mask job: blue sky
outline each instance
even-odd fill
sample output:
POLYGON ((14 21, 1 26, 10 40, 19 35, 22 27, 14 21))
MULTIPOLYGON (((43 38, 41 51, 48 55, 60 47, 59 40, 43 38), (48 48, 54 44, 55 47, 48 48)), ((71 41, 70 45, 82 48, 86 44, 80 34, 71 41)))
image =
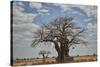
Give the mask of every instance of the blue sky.
POLYGON ((96 38, 97 34, 97 7, 92 5, 81 5, 65 4, 48 3, 37 3, 31 2, 25 1, 27 2, 21 1, 14 1, 13 4, 13 43, 14 47, 13 45, 14 50, 13 48, 14 53, 13 53, 14 58, 19 58, 30 57, 28 58, 36 57, 38 56, 39 58, 38 53, 41 49, 42 51, 42 48, 46 50, 47 49, 52 52, 51 56, 57 56, 57 54, 53 46, 46 46, 46 48, 45 48, 42 46, 41 46, 37 48, 33 48, 30 46, 32 42, 33 31, 35 31, 40 28, 40 27, 42 24, 46 24, 58 17, 65 16, 69 16, 74 18, 73 22, 77 25, 86 29, 87 29, 87 31, 84 35, 86 36, 84 37, 87 42, 88 40, 88 45, 87 47, 81 46, 75 48, 77 49, 71 50, 70 51, 70 55, 74 56, 77 55, 85 55, 89 54, 90 55, 95 53, 96 55, 97 51, 97 36, 96 38), (87 35, 88 34, 90 35, 87 35))

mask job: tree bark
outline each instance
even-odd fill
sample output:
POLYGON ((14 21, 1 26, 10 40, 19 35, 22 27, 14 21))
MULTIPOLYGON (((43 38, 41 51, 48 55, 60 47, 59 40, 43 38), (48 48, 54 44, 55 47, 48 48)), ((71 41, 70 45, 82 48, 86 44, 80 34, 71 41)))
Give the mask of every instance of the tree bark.
POLYGON ((58 54, 58 55, 57 59, 56 59, 58 63, 61 63, 61 52, 57 52, 58 54))
POLYGON ((69 56, 69 49, 66 50, 66 48, 64 44, 66 43, 60 43, 60 46, 59 46, 57 41, 49 40, 42 40, 46 42, 49 41, 54 43, 55 47, 56 50, 58 55, 57 59, 56 59, 58 63, 62 63, 66 61, 64 61, 65 57, 65 56, 69 56))
POLYGON ((58 54, 58 57, 56 59, 59 64, 61 61, 61 49, 58 44, 58 42, 54 41, 55 48, 58 54))
POLYGON ((65 56, 68 57, 69 57, 69 49, 65 50, 65 56))
POLYGON ((57 51, 58 57, 56 59, 59 64, 61 61, 61 48, 59 46, 57 41, 49 40, 48 41, 47 39, 42 41, 46 42, 50 42, 54 43, 56 51, 57 51))
POLYGON ((61 44, 61 63, 64 62, 65 50, 65 48, 63 44, 61 44))

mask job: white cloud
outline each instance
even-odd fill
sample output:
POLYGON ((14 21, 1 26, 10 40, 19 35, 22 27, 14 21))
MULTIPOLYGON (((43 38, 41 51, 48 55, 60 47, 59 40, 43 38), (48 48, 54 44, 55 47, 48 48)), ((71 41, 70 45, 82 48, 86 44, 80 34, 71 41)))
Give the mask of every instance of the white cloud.
POLYGON ((32 32, 37 30, 39 27, 39 26, 33 23, 34 21, 34 19, 37 15, 38 17, 38 14, 26 13, 22 11, 25 10, 21 7, 16 5, 16 1, 14 4, 13 2, 13 43, 14 47, 16 45, 22 46, 23 44, 23 46, 28 45, 30 45, 32 40, 33 33, 32 32))
POLYGON ((77 15, 84 16, 84 14, 79 12, 80 11, 73 11, 75 10, 68 12, 73 15, 77 15))
POLYGON ((20 6, 24 6, 24 3, 19 1, 16 3, 20 6))
POLYGON ((37 11, 40 12, 47 13, 49 11, 46 9, 41 9, 37 11))
POLYGON ((45 15, 43 14, 50 15, 49 11, 47 10, 49 9, 39 9, 38 12, 39 15, 45 15))
POLYGON ((94 16, 98 15, 97 14, 97 7, 95 6, 83 5, 85 6, 81 5, 78 7, 83 10, 87 15, 88 17, 89 15, 89 17, 93 15, 94 16))
POLYGON ((30 4, 29 4, 31 8, 34 8, 38 9, 42 8, 42 4, 40 3, 36 3, 30 2, 30 4))
POLYGON ((95 23, 89 23, 87 24, 87 28, 89 31, 93 31, 95 34, 97 30, 97 24, 95 23))
MULTIPOLYGON (((72 5, 60 4, 54 4, 52 5, 57 6, 61 8, 63 12, 67 11, 71 11, 72 13, 76 13, 78 12, 74 12, 72 9, 72 7, 75 7, 79 8, 84 11, 87 15, 87 16, 91 17, 89 16, 93 16, 92 15, 96 17, 97 13, 97 8, 98 7, 94 6, 89 5, 91 6, 87 5, 72 5)), ((78 14, 82 15, 84 14, 80 13, 78 14)))
POLYGON ((71 6, 66 5, 62 5, 59 7, 63 9, 63 11, 71 10, 71 6))
POLYGON ((24 12, 24 8, 21 7, 16 5, 16 2, 14 2, 13 5, 13 19, 14 23, 28 23, 33 21, 33 19, 39 14, 28 13, 24 13, 23 10, 24 12))
POLYGON ((85 21, 83 22, 89 22, 94 18, 87 18, 83 20, 85 21))
POLYGON ((49 15, 49 13, 48 9, 41 8, 43 7, 42 3, 34 3, 30 2, 30 4, 29 4, 31 8, 36 8, 38 12, 38 14, 42 15, 45 14, 49 15))
POLYGON ((64 12, 68 10, 71 10, 71 7, 74 7, 72 5, 60 4, 54 4, 52 5, 57 6, 61 8, 62 10, 63 8, 62 12, 64 12))
POLYGON ((16 5, 20 2, 13 2, 13 6, 14 4, 13 8, 13 12, 17 12, 24 11, 24 8, 19 7, 16 5))
MULTIPOLYGON (((97 26, 96 22, 90 22, 88 23, 86 28, 87 28, 86 32, 84 34, 84 39, 86 39, 86 41, 87 41, 89 46, 94 46, 92 45, 97 46, 97 26), (87 36, 87 34, 88 34, 88 35, 87 36)), ((95 49, 96 51, 96 48, 95 49)))

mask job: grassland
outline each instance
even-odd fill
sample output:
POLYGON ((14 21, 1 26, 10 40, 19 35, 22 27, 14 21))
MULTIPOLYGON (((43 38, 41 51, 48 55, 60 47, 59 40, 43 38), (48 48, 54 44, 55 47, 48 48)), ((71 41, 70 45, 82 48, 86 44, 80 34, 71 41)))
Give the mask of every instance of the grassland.
MULTIPOLYGON (((44 63, 42 58, 38 58, 28 59, 21 59, 13 60, 13 66, 19 66, 30 65, 34 65, 47 64, 57 64, 56 59, 56 57, 51 57, 53 58, 47 58, 45 59, 45 63, 44 63)), ((67 56, 65 59, 66 62, 63 63, 68 63, 81 62, 85 62, 96 61, 97 60, 97 56, 89 55, 91 56, 87 55, 89 56, 78 56, 70 57, 73 59, 70 60, 67 56)))

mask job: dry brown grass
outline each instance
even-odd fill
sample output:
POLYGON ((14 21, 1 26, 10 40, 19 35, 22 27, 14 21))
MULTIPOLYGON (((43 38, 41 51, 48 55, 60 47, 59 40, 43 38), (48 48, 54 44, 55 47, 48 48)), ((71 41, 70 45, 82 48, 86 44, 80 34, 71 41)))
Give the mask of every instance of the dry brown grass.
MULTIPOLYGON (((46 59, 45 63, 43 63, 43 59, 41 57, 40 59, 36 59, 28 60, 14 60, 13 65, 14 66, 21 66, 30 65, 34 65, 47 64, 57 64, 56 59, 54 58, 46 58, 46 59)), ((73 61, 72 59, 70 60, 67 58, 69 61, 69 62, 68 61, 64 63, 66 63, 75 62, 83 62, 96 61, 97 60, 97 56, 75 56, 77 57, 73 57, 73 61)))

